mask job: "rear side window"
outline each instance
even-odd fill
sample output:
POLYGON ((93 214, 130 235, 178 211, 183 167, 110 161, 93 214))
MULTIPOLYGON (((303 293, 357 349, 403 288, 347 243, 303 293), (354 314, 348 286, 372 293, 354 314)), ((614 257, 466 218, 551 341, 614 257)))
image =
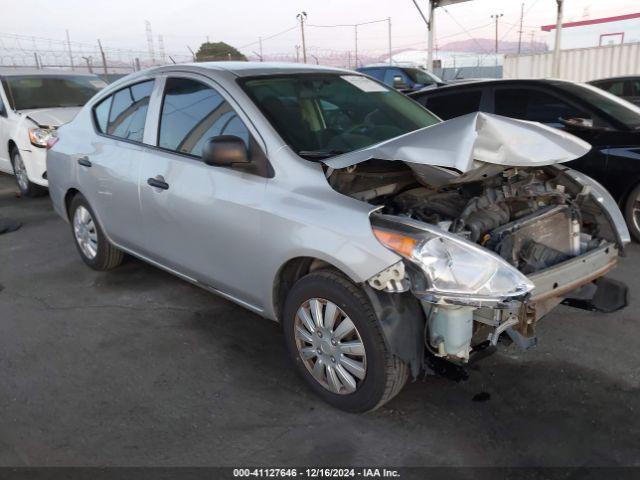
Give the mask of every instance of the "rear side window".
POLYGON ((109 97, 98 104, 94 109, 94 115, 98 129, 103 133, 106 133, 109 116, 109 113, 113 97, 109 95, 109 97))
POLYGON ((431 96, 426 98, 425 107, 443 119, 446 120, 474 112, 479 112, 482 93, 480 90, 474 91, 456 92, 451 94, 431 96))
MULTIPOLYGON (((150 97, 153 87, 153 80, 129 86, 116 92, 112 97, 106 133, 121 138, 141 142, 143 139, 146 116, 150 97)), ((98 120, 97 111, 96 118, 98 120)))
POLYGON ((515 88, 513 89, 497 89, 495 92, 495 113, 501 115, 514 118, 539 122, 558 127, 562 127, 561 119, 582 118, 586 119, 592 117, 591 116, 563 100, 546 92, 534 89, 515 88))
POLYGON ((194 156, 201 156, 203 144, 207 139, 220 135, 234 135, 240 137, 249 148, 249 132, 232 107, 216 90, 202 83, 193 80, 181 78, 168 78, 166 84, 164 98, 162 107, 158 143, 158 147, 194 156))

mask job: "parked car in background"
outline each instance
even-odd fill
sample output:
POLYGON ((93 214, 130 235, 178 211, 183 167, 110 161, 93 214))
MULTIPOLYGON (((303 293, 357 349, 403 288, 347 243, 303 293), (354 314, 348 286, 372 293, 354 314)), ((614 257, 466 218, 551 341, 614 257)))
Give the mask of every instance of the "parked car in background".
POLYGON ((25 196, 36 196, 46 191, 47 184, 45 148, 47 141, 61 124, 68 122, 91 97, 107 84, 96 75, 61 72, 52 70, 0 68, 0 172, 14 174, 21 194, 25 196))
POLYGON ((623 211, 630 230, 636 240, 640 242, 640 108, 596 87, 559 80, 495 80, 448 86, 411 94, 412 98, 443 119, 449 119, 477 111, 492 113, 519 119, 539 122, 570 133, 588 141, 594 147, 587 155, 566 165, 583 172, 600 182, 611 192, 623 211))
POLYGON ((359 72, 370 76, 392 87, 405 93, 411 92, 426 88, 434 88, 445 84, 440 78, 433 74, 415 66, 407 66, 383 64, 377 64, 355 69, 359 72))
POLYGON ((640 106, 640 76, 622 76, 620 77, 616 77, 596 80, 588 82, 589 84, 597 87, 637 105, 640 106))
MULTIPOLYGON (((55 210, 71 224, 71 236, 84 263, 97 270, 109 270, 121 264, 125 251, 281 324, 292 361, 313 390, 332 405, 352 412, 376 409, 398 393, 410 374, 416 378, 432 359, 455 367, 468 361, 479 349, 495 345, 503 331, 525 348, 535 343, 534 325, 543 315, 578 288, 583 299, 610 287, 602 276, 615 266, 628 235, 621 213, 605 190, 586 176, 555 164, 581 155, 590 148, 585 142, 542 126, 496 116, 476 114, 445 123, 401 93, 370 78, 350 71, 297 64, 225 62, 161 67, 133 74, 100 91, 50 143, 47 160, 51 197, 55 210), (492 144, 502 155, 485 150, 492 144)), ((247 332, 247 345, 263 341, 247 332)))

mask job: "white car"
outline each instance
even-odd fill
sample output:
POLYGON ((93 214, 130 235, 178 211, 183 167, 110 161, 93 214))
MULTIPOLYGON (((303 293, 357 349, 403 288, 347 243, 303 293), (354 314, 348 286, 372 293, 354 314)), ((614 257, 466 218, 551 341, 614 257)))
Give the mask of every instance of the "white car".
POLYGON ((87 101, 97 92, 106 86, 105 82, 95 75, 63 72, 53 70, 0 68, 0 172, 15 174, 18 186, 22 195, 32 197, 44 193, 48 185, 46 170, 46 148, 47 141, 59 126, 70 121, 87 101))

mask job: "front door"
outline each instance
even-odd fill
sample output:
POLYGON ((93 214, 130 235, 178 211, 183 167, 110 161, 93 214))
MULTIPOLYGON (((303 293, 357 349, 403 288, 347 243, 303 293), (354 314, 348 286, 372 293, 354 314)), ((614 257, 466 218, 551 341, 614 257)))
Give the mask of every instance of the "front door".
POLYGON ((206 81, 187 76, 167 78, 159 111, 158 146, 150 151, 143 162, 140 174, 140 194, 145 253, 153 260, 182 274, 253 305, 259 306, 259 293, 264 290, 253 270, 260 265, 263 252, 260 247, 261 207, 266 185, 264 177, 245 171, 207 165, 200 159, 203 144, 206 139, 220 135, 235 135, 243 139, 247 145, 252 141, 250 133, 231 105, 206 81))

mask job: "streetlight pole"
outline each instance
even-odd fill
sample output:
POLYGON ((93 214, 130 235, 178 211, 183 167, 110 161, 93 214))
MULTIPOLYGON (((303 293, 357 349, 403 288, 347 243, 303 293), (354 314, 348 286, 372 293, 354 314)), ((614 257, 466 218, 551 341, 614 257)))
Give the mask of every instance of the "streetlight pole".
POLYGON ((499 19, 504 16, 502 15, 504 14, 494 14, 496 15, 491 15, 491 19, 495 19, 495 62, 497 68, 498 62, 499 39, 499 19))
POLYGON ((392 49, 391 28, 391 18, 389 17, 387 18, 388 26, 388 41, 389 59, 389 63, 391 66, 393 62, 392 59, 392 49))
POLYGON ((442 7, 459 3, 470 1, 471 0, 429 0, 429 18, 428 21, 418 4, 416 0, 412 0, 424 22, 427 26, 428 32, 428 41, 427 64, 427 70, 433 73, 433 58, 434 42, 435 20, 435 8, 442 7))
POLYGON ((307 62, 306 47, 305 37, 304 26, 304 22, 306 21, 307 15, 304 11, 298 14, 297 15, 297 19, 298 19, 300 23, 301 33, 302 44, 303 56, 303 61, 306 65, 307 62))
POLYGON ((359 68, 358 67, 358 25, 356 24, 354 25, 355 39, 355 69, 359 68))
POLYGON ((557 6, 557 15, 556 26, 555 41, 553 59, 553 67, 552 76, 557 78, 560 77, 560 65, 561 43, 561 36, 563 17, 563 8, 564 0, 556 0, 557 6))

